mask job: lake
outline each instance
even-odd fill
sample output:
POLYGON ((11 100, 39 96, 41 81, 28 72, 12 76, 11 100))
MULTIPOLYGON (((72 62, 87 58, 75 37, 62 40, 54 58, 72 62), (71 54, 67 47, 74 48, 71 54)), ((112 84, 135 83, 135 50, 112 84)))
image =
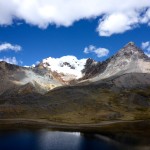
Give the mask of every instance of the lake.
POLYGON ((0 131, 0 150, 118 150, 122 149, 129 150, 150 150, 149 139, 141 139, 141 137, 125 134, 125 133, 117 135, 104 136, 99 134, 86 134, 78 132, 69 132, 42 130, 31 131, 29 130, 19 130, 11 131, 5 130, 7 131, 0 131))

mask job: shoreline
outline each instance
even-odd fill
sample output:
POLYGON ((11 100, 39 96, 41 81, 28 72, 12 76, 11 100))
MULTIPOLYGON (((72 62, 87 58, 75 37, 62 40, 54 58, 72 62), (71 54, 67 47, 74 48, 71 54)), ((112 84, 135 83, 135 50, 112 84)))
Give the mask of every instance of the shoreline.
POLYGON ((121 120, 109 121, 105 121, 95 124, 73 124, 61 123, 49 121, 42 119, 23 119, 19 118, 17 119, 0 119, 0 130, 11 129, 31 129, 35 130, 42 129, 46 129, 54 131, 58 131, 83 132, 94 132, 98 133, 107 132, 120 132, 118 131, 126 132, 130 131, 131 133, 133 130, 134 129, 137 133, 137 130, 139 130, 138 132, 147 129, 150 131, 150 120, 143 120, 125 121, 121 120))

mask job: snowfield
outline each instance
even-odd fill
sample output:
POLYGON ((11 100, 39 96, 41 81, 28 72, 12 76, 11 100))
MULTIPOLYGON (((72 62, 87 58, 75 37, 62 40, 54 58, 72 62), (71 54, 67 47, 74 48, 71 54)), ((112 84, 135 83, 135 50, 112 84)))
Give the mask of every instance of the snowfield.
POLYGON ((83 70, 86 63, 87 59, 82 59, 78 60, 75 56, 64 56, 60 58, 54 58, 50 57, 42 60, 43 66, 48 68, 52 70, 50 71, 56 71, 57 73, 61 73, 65 75, 71 75, 75 76, 76 79, 81 78, 83 76, 82 71, 83 70))

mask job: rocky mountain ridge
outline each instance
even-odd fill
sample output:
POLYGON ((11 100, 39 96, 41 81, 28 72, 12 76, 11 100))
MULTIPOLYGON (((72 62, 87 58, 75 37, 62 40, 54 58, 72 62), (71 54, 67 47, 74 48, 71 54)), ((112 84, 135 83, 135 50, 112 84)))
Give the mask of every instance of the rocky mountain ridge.
POLYGON ((87 59, 77 71, 81 71, 80 78, 77 78, 76 73, 70 78, 70 73, 74 68, 78 67, 78 61, 73 63, 66 60, 62 61, 58 61, 53 65, 57 68, 50 68, 52 67, 50 63, 42 62, 35 67, 27 68, 9 64, 4 62, 0 62, 0 84, 1 82, 0 91, 0 115, 2 119, 15 118, 40 119, 49 120, 55 122, 76 124, 85 123, 92 123, 96 124, 102 121, 119 120, 137 120, 150 119, 150 59, 144 54, 142 50, 138 49, 135 44, 130 42, 115 55, 103 62, 96 62, 91 59, 87 59), (59 66, 64 71, 64 67, 68 69, 67 72, 58 72, 57 70, 59 66), (69 80, 63 80, 68 77, 69 75, 69 80))
POLYGON ((0 62, 0 77, 1 75, 0 82, 1 83, 0 90, 0 94, 1 94, 7 90, 9 90, 13 89, 17 87, 21 87, 26 85, 30 83, 30 85, 34 86, 36 88, 38 84, 37 92, 42 93, 44 93, 55 87, 60 86, 63 84, 59 82, 58 81, 58 80, 54 78, 50 71, 47 70, 43 68, 44 69, 32 68, 28 68, 15 65, 9 64, 5 62, 0 62))
MULTIPOLYGON (((105 61, 92 64, 93 60, 92 59, 88 59, 84 69, 83 72, 86 75, 82 78, 84 79, 88 79, 94 77, 96 77, 100 79, 105 78, 112 76, 116 74, 130 73, 133 72, 146 73, 150 73, 150 58, 146 55, 145 55, 143 51, 136 46, 133 42, 130 42, 126 45, 114 55, 105 61)), ((95 79, 96 81, 96 78, 95 79)))
MULTIPOLYGON (((8 90, 16 89, 16 87, 20 87, 28 85, 27 87, 34 87, 37 93, 44 93, 56 87, 67 85, 72 85, 87 82, 87 83, 98 82, 104 79, 111 78, 109 77, 117 76, 130 73, 150 73, 150 58, 140 49, 132 42, 130 42, 126 45, 114 55, 105 61, 101 62, 97 62, 91 59, 83 59, 79 60, 73 56, 66 56, 59 58, 55 59, 50 57, 42 60, 39 64, 34 67, 23 67, 9 64, 5 62, 0 62, 0 73, 1 77, 0 81, 1 83, 0 94, 8 90)), ((120 82, 124 82, 123 78, 120 82)))

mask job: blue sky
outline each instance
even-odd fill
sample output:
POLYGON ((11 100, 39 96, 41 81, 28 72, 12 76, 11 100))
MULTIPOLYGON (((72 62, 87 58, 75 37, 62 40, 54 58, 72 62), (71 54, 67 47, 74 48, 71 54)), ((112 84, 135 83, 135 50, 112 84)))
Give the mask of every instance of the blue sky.
MULTIPOLYGON (((50 20, 47 20, 41 25, 40 19, 38 19, 38 16, 34 16, 33 20, 29 21, 27 16, 26 18, 15 16, 17 17, 9 22, 7 21, 8 17, 7 14, 3 19, 2 23, 0 14, 0 60, 9 60, 13 58, 12 62, 21 65, 31 65, 36 63, 36 62, 48 57, 52 57, 57 58, 62 56, 71 55, 75 55, 78 59, 85 58, 92 58, 98 61, 102 61, 106 59, 114 54, 121 48, 126 44, 131 41, 135 42, 138 47, 141 47, 143 43, 147 44, 143 47, 148 54, 150 54, 148 48, 150 47, 149 38, 150 33, 149 18, 147 18, 147 21, 134 21, 138 18, 144 18, 140 16, 144 13, 146 18, 148 16, 149 6, 150 4, 145 0, 145 5, 142 9, 147 8, 141 12, 141 8, 137 13, 134 18, 129 17, 131 14, 127 14, 124 21, 124 15, 122 18, 122 9, 121 14, 114 15, 116 12, 104 16, 101 14, 95 17, 79 18, 78 21, 70 21, 70 17, 66 22, 67 18, 64 15, 64 20, 62 23, 58 23, 58 21, 54 21, 51 23, 47 22, 50 20), (34 17, 39 21, 33 22, 34 17), (90 49, 89 47, 90 45, 94 46, 90 49), (16 50, 16 46, 21 46, 16 50), (120 26, 118 24, 118 19, 119 19, 120 26), (86 54, 85 52, 85 48, 87 48, 86 54), (113 23, 111 20, 113 17, 113 23), (125 24, 127 20, 128 24, 125 24), (115 25, 115 20, 117 20, 115 25), (45 25, 44 23, 48 23, 45 25), (139 16, 136 15, 139 14, 139 16)), ((136 7, 136 2, 131 8, 132 16, 136 12, 132 12, 136 7)), ((5 10, 3 15, 5 16, 5 10)), ((7 9, 7 4, 5 6, 7 9)), ((31 16, 32 16, 32 10, 31 12, 31 16)))

